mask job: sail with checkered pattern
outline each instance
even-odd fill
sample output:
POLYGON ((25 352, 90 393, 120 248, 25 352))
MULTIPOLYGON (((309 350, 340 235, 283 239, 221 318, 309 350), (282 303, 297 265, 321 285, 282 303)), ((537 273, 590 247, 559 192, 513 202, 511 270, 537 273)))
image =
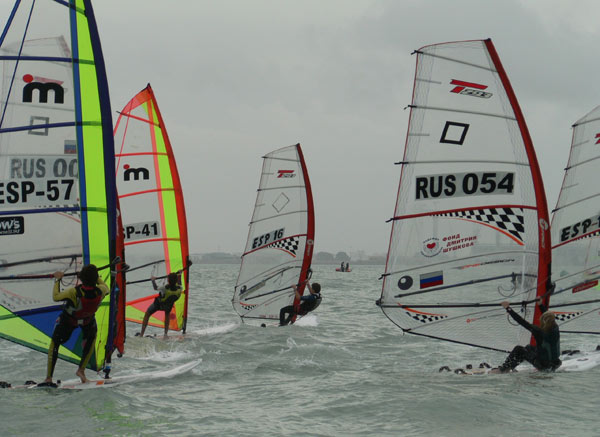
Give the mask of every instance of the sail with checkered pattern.
POLYGON ((308 278, 313 251, 314 229, 314 214, 311 187, 302 151, 299 144, 276 150, 264 156, 261 177, 254 212, 249 227, 249 233, 232 302, 235 310, 245 322, 269 325, 278 323, 281 308, 295 304, 295 295, 291 285, 297 285, 301 296, 308 278))
POLYGON ((400 181, 381 296, 378 303, 387 317, 405 332, 468 345, 507 351, 516 345, 531 343, 531 334, 508 318, 500 303, 506 299, 529 322, 536 322, 540 315, 534 301, 537 296, 544 296, 550 267, 550 238, 546 200, 537 161, 524 119, 509 81, 491 40, 476 40, 429 45, 416 51, 417 62, 408 131, 401 167, 400 181))
POLYGON ((551 308, 555 313, 562 333, 581 333, 600 334, 600 211, 598 173, 600 166, 600 105, 579 120, 573 126, 572 145, 558 201, 553 214, 551 230, 553 247, 553 279, 556 285, 552 298, 551 308))

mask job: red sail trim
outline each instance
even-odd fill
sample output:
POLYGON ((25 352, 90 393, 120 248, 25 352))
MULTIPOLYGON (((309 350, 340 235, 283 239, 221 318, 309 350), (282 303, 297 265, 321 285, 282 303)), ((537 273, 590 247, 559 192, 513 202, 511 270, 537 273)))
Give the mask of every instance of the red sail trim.
MULTIPOLYGON (((156 109, 155 114, 162 132, 166 150, 169 158, 169 162, 172 178, 173 188, 175 192, 175 196, 178 220, 179 220, 179 229, 181 245, 181 252, 183 263, 189 263, 189 257, 188 236, 186 214, 182 187, 172 148, 161 113, 156 102, 156 99, 150 84, 148 84, 146 90, 149 94, 152 101, 156 109)), ((182 330, 185 332, 188 310, 189 278, 189 269, 185 269, 188 265, 182 265, 184 280, 183 282, 185 299, 184 303, 183 324, 182 330)))
POLYGON ((153 155, 151 156, 157 155, 161 156, 165 156, 169 155, 166 153, 144 152, 140 152, 138 153, 131 153, 119 154, 115 154, 115 157, 123 157, 134 156, 153 155))
POLYGON ((511 239, 519 245, 524 247, 524 243, 517 238, 512 235, 508 232, 495 226, 482 222, 474 220, 464 218, 456 217, 451 217, 451 219, 455 219, 462 220, 474 223, 488 227, 497 231, 503 234, 511 239))
POLYGON ((415 214, 400 216, 396 216, 391 219, 394 220, 399 220, 415 218, 427 216, 435 216, 448 213, 467 211, 480 209, 515 208, 537 210, 537 208, 533 206, 523 205, 488 205, 484 206, 467 207, 458 209, 444 210, 415 214))
POLYGON ((599 228, 594 230, 587 233, 569 240, 563 242, 553 246, 552 249, 559 247, 572 242, 587 238, 595 234, 597 234, 600 232, 599 228))
MULTIPOLYGON (((524 143, 530 166, 534 187, 537 206, 538 218, 538 238, 539 250, 538 273, 537 296, 544 298, 544 304, 547 308, 549 304, 549 296, 546 295, 547 283, 549 281, 551 265, 551 246, 550 223, 546 198, 542 178, 537 159, 531 138, 521 110, 512 87, 494 46, 490 38, 484 41, 484 42, 506 92, 510 103, 513 109, 524 143)), ((536 305, 534 314, 533 323, 538 325, 541 315, 541 311, 538 305, 536 305)), ((533 336, 531 336, 531 344, 534 345, 535 341, 533 336)))
POLYGON ((177 241, 181 241, 180 240, 179 238, 156 238, 154 239, 148 239, 138 240, 127 242, 123 245, 127 246, 143 243, 156 242, 177 241))
POLYGON ((121 115, 125 117, 132 118, 145 123, 154 125, 160 127, 160 125, 159 124, 152 121, 153 120, 143 118, 138 116, 132 115, 131 113, 127 112, 121 112, 121 115))
POLYGON ((155 189, 147 190, 135 192, 119 195, 119 199, 131 196, 143 194, 165 191, 173 191, 176 189, 172 188, 159 188, 155 189))
MULTIPOLYGON (((125 272, 118 265, 117 272, 115 279, 117 286, 119 289, 116 306, 116 325, 115 336, 113 342, 114 347, 122 354, 124 353, 124 347, 126 331, 125 315, 126 299, 126 285, 125 272)), ((121 257, 121 260, 124 264, 125 260, 124 239, 122 220, 118 199, 117 200, 117 210, 119 211, 117 215, 117 234, 116 249, 117 255, 121 257)))
MULTIPOLYGON (((300 284, 298 284, 298 291, 301 297, 302 296, 305 288, 305 282, 308 278, 308 271, 311 265, 313 253, 315 227, 313 197, 310 182, 304 157, 299 142, 296 147, 299 158, 304 180, 307 204, 307 235, 304 257, 300 275, 300 284)), ((295 297, 293 305, 296 309, 301 301, 295 297)), ((293 316, 292 323, 296 320, 296 316, 293 316)))

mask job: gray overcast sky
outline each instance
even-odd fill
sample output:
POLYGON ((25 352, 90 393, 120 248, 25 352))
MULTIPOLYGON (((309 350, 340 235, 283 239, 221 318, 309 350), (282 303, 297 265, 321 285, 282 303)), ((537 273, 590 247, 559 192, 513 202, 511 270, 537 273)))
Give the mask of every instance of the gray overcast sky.
MULTIPOLYGON (((544 178, 550 210, 555 206, 571 141, 571 124, 600 103, 600 83, 597 79, 600 2, 567 0, 451 0, 304 0, 300 1, 96 0, 94 6, 106 62, 113 111, 120 110, 132 96, 150 82, 157 97, 177 159, 186 201, 191 252, 227 251, 241 252, 245 244, 264 153, 298 142, 302 143, 315 198, 316 230, 315 247, 316 251, 363 250, 369 253, 386 253, 391 225, 384 222, 393 215, 400 169, 392 164, 403 156, 408 114, 403 108, 410 103, 415 64, 411 51, 425 45, 454 40, 492 38, 517 95, 531 133, 544 178)), ((0 10, 5 18, 11 2, 4 0, 0 10)))

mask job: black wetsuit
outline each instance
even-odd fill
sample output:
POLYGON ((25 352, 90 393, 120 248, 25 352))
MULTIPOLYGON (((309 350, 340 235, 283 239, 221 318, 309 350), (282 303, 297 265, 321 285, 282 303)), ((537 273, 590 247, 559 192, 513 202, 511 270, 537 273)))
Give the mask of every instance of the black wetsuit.
POLYGON ((314 294, 310 294, 306 296, 302 296, 299 301, 301 301, 298 312, 294 312, 294 306, 292 305, 284 307, 280 310, 280 326, 288 325, 294 315, 305 315, 317 308, 321 302, 321 296, 319 292, 314 294))
MULTIPOLYGON (((539 370, 554 370, 561 365, 560 354, 560 335, 558 327, 555 325, 549 332, 545 332, 539 327, 529 323, 509 307, 507 311, 513 319, 532 333, 536 342, 536 346, 529 345, 525 346, 516 346, 511 352, 505 361, 499 368, 503 371, 513 370, 516 367, 524 360, 530 363, 539 370)), ((545 308, 541 307, 544 313, 545 308)))

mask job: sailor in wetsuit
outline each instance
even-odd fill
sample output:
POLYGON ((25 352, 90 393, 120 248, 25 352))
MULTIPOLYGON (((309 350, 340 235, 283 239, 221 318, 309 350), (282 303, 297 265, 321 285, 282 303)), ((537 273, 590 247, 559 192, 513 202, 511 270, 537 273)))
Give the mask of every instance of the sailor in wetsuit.
POLYGON ((151 277, 154 290, 158 290, 159 293, 152 304, 148 307, 143 320, 141 332, 137 335, 143 336, 147 326, 150 316, 157 311, 165 311, 164 322, 164 334, 166 337, 169 329, 170 314, 174 303, 178 300, 182 293, 181 278, 181 271, 176 273, 170 273, 167 277, 167 285, 160 287, 158 287, 155 281, 156 277, 151 277))
POLYGON ((319 283, 315 283, 311 284, 307 282, 307 286, 310 294, 306 296, 301 296, 298 291, 296 285, 292 286, 296 296, 296 299, 300 300, 300 304, 297 313, 295 310, 294 305, 283 307, 280 311, 280 327, 289 324, 294 315, 305 315, 317 308, 321 302, 321 297, 320 293, 321 287, 319 283))
POLYGON ((58 355, 59 346, 69 340, 75 328, 80 327, 83 335, 81 360, 76 374, 84 384, 88 381, 85 375, 85 368, 93 352, 97 331, 95 314, 102 300, 109 292, 109 288, 99 276, 95 265, 91 264, 82 268, 79 274, 80 285, 60 291, 60 280, 64 276, 63 272, 54 272, 55 281, 53 289, 53 301, 65 301, 63 311, 57 319, 48 352, 47 376, 42 385, 53 385, 52 378, 58 355))
POLYGON ((540 327, 536 326, 529 323, 514 311, 510 308, 508 300, 501 303, 511 317, 521 325, 530 331, 535 338, 536 346, 528 345, 524 347, 518 345, 511 352, 503 364, 496 369, 494 369, 494 373, 501 373, 513 370, 523 361, 527 361, 539 370, 545 370, 552 371, 557 369, 562 364, 559 358, 560 352, 560 335, 559 328, 555 321, 555 316, 553 312, 549 311, 541 304, 541 299, 538 297, 538 303, 543 313, 540 319, 540 327))

